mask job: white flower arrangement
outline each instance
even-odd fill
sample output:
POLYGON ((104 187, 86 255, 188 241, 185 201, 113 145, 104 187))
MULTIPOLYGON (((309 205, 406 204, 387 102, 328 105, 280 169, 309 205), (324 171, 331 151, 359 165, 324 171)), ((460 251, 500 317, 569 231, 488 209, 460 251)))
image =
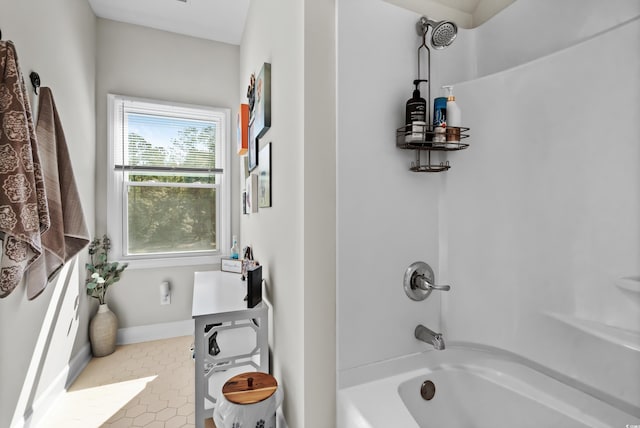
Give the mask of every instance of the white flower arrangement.
POLYGON ((114 283, 119 281, 122 273, 128 265, 127 262, 121 265, 117 262, 108 262, 107 254, 110 248, 110 240, 105 234, 102 239, 97 238, 92 241, 89 246, 89 252, 91 260, 86 266, 87 270, 91 273, 90 277, 86 279, 87 294, 92 297, 97 299, 101 305, 105 303, 106 292, 109 286, 114 283))

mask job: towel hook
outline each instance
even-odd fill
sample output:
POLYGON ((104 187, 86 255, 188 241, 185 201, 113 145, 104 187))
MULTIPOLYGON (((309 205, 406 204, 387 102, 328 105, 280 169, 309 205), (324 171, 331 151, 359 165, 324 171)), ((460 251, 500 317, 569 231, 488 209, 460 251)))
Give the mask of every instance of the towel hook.
POLYGON ((33 70, 30 74, 30 78, 32 85, 33 85, 35 94, 38 95, 38 88, 40 88, 41 84, 40 77, 38 73, 34 71, 33 70))

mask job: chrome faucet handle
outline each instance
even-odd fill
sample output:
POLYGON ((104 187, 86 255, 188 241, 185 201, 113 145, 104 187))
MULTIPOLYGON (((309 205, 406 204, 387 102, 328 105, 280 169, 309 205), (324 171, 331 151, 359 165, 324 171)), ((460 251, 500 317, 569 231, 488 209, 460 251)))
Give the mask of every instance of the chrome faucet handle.
POLYGON ((429 289, 441 291, 449 291, 452 287, 449 285, 437 285, 432 283, 429 278, 424 275, 414 275, 412 283, 412 287, 416 287, 426 291, 430 290, 429 289))
POLYGON ((403 284, 404 285, 405 293, 413 300, 420 301, 427 298, 433 290, 444 291, 449 291, 452 287, 449 285, 439 285, 435 284, 435 278, 434 273, 430 266, 426 263, 419 261, 411 264, 405 272, 403 284))

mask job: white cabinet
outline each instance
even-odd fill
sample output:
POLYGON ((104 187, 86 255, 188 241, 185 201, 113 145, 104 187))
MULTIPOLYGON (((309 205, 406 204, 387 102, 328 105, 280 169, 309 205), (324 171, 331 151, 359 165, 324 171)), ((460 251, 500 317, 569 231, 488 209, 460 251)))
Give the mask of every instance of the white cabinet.
POLYGON ((226 380, 240 373, 251 371, 269 372, 268 347, 268 307, 263 301, 253 308, 247 308, 247 303, 244 299, 247 291, 246 282, 240 280, 240 274, 218 271, 208 271, 194 273, 194 282, 192 316, 195 322, 194 344, 195 348, 195 394, 196 428, 204 428, 204 419, 212 417, 217 396, 226 380))

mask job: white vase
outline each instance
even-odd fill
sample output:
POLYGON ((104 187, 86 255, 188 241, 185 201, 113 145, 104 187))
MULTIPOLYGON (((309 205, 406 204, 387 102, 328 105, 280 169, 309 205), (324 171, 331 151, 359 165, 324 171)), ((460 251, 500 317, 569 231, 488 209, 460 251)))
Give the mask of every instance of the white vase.
POLYGON ((100 304, 97 312, 90 322, 89 331, 92 352, 95 357, 102 357, 115 352, 117 327, 117 316, 109 309, 107 304, 100 304))

